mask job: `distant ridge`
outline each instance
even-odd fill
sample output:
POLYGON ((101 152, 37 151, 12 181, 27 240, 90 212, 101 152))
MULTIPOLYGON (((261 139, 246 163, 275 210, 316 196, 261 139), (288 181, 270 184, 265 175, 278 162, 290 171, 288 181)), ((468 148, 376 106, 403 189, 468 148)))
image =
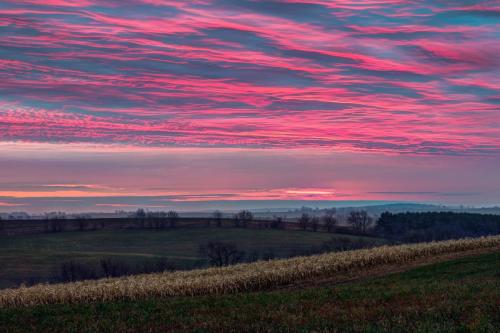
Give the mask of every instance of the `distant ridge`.
MULTIPOLYGON (((452 212, 459 212, 500 215, 500 206, 480 207, 443 205, 423 203, 401 202, 373 201, 281 201, 269 201, 265 202, 267 207, 258 207, 258 204, 262 204, 264 201, 257 200, 253 201, 239 201, 232 204, 225 202, 219 206, 217 205, 222 202, 212 201, 213 208, 206 208, 202 210, 198 210, 188 206, 173 208, 179 212, 181 217, 205 217, 217 209, 229 214, 244 209, 251 210, 258 217, 267 218, 276 215, 284 215, 292 217, 303 212, 320 213, 329 208, 335 207, 339 215, 344 215, 354 210, 365 210, 372 215, 379 215, 384 212, 398 213, 407 212, 437 212, 441 211, 452 212), (283 205, 284 202, 290 206, 283 205)), ((87 214, 94 218, 117 218, 126 217, 135 210, 131 209, 128 211, 104 212, 96 212, 88 211, 87 214)), ((39 218, 43 217, 43 214, 29 214, 25 212, 12 212, 8 213, 0 213, 0 218, 5 219, 20 219, 39 218)), ((165 209, 150 209, 151 211, 160 210, 168 210, 167 206, 165 209)))

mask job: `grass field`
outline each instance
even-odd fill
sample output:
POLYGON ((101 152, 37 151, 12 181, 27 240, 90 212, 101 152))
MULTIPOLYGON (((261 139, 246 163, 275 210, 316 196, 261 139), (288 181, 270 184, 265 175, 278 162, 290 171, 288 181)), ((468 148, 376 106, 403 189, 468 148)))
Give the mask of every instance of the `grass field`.
POLYGON ((423 262, 428 263, 448 259, 453 256, 462 256, 473 253, 483 253, 487 251, 500 251, 500 236, 485 237, 392 246, 383 246, 366 249, 266 261, 261 261, 224 267, 217 267, 185 271, 167 272, 100 279, 48 285, 41 284, 26 288, 8 289, 0 290, 0 307, 11 307, 61 303, 85 303, 147 299, 154 297, 171 297, 209 295, 268 290, 306 283, 310 285, 326 279, 336 283, 350 279, 363 277, 368 272, 379 271, 385 272, 394 268, 406 267, 423 262))
POLYGON ((124 301, 107 303, 48 305, 25 308, 0 310, 0 332, 203 332, 433 332, 500 332, 500 253, 494 253, 444 262, 418 268, 405 272, 337 285, 322 285, 312 288, 246 293, 230 295, 165 298, 153 298, 141 301, 124 301))
MULTIPOLYGON (((132 263, 165 256, 182 267, 191 267, 201 262, 198 252, 198 244, 213 240, 232 241, 245 251, 250 252, 255 250, 261 252, 271 249, 279 256, 287 255, 293 248, 298 249, 319 245, 331 238, 334 234, 281 230, 264 230, 224 228, 204 228, 202 229, 149 230, 125 230, 53 233, 31 235, 9 236, 0 236, 0 288, 15 286, 33 277, 47 278, 58 268, 61 262, 72 260, 96 261, 101 258, 117 258, 132 263)), ((355 237, 343 235, 334 235, 340 237, 355 237)))

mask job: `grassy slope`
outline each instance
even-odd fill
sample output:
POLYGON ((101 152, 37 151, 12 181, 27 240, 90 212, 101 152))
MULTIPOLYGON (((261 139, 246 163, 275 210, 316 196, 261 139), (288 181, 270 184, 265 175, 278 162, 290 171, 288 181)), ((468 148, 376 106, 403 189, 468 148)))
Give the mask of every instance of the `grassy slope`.
POLYGON ((279 255, 287 255, 292 248, 305 248, 319 245, 330 238, 333 234, 280 230, 259 230, 204 228, 202 229, 151 230, 130 230, 75 232, 0 237, 0 288, 4 287, 15 286, 33 276, 47 277, 56 269, 61 262, 71 260, 97 260, 104 257, 113 257, 130 262, 135 262, 150 259, 156 257, 166 257, 188 267, 200 259, 197 252, 199 244, 212 240, 222 240, 236 242, 238 246, 247 251, 257 250, 261 252, 272 249, 279 255))
POLYGON ((220 296, 184 297, 169 299, 152 299, 145 301, 123 302, 83 305, 63 305, 41 306, 25 309, 0 310, 0 332, 46 331, 51 332, 133 332, 140 331, 161 332, 170 331, 203 332, 226 331, 242 332, 247 331, 274 331, 278 332, 297 331, 379 332, 383 331, 402 332, 416 331, 421 332, 500 332, 500 252, 444 262, 411 270, 407 272, 333 286, 324 286, 313 288, 250 293, 220 296))

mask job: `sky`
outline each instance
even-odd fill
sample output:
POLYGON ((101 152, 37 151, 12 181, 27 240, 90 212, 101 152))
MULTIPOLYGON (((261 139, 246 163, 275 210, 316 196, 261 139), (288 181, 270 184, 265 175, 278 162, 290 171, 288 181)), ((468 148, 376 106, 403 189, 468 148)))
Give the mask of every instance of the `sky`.
POLYGON ((138 208, 165 209, 187 202, 204 207, 244 200, 381 200, 480 205, 500 205, 500 6, 497 1, 290 0, 274 1, 246 0, 204 0, 182 1, 150 0, 2 0, 0 4, 0 211, 86 210, 107 211, 138 208))

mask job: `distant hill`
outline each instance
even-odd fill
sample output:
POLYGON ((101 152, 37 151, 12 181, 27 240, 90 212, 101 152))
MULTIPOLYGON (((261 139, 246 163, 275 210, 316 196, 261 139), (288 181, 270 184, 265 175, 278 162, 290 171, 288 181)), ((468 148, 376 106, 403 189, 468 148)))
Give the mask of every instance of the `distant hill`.
MULTIPOLYGON (((498 310, 499 290, 494 281, 498 280, 498 263, 500 252, 462 257, 427 265, 398 266, 396 271, 386 268, 381 276, 372 276, 368 273, 357 280, 334 283, 330 280, 307 283, 286 289, 210 296, 156 297, 126 301, 95 302, 87 304, 63 304, 13 308, 0 311, 1 332, 143 332, 312 332, 484 332, 499 331, 498 310)), ((433 263, 433 259, 426 262, 433 263)))
MULTIPOLYGON (((385 212, 395 213, 414 212, 459 212, 483 214, 491 214, 500 215, 500 207, 474 207, 454 206, 414 203, 386 203, 382 204, 376 204, 336 207, 337 215, 344 216, 349 214, 349 212, 359 210, 364 210, 373 216, 378 216, 385 212)), ((269 218, 275 216, 285 216, 288 218, 296 218, 305 213, 312 215, 322 215, 328 208, 313 208, 305 206, 304 207, 295 209, 288 209, 261 211, 254 212, 255 218, 269 218)))
POLYGON ((459 206, 460 207, 453 206, 435 205, 429 204, 407 203, 395 203, 393 204, 386 204, 373 206, 353 207, 346 207, 337 209, 338 213, 348 212, 352 210, 365 210, 373 215, 379 215, 384 212, 398 213, 409 212, 440 212, 444 211, 449 212, 459 212, 500 215, 500 207, 483 207, 479 208, 459 206))
MULTIPOLYGON (((461 212, 500 215, 500 206, 486 207, 451 206, 421 203, 366 201, 297 201, 293 202, 289 201, 269 201, 266 208, 253 208, 252 201, 249 201, 245 207, 241 201, 237 207, 221 209, 223 216, 230 217, 240 209, 247 209, 253 212, 255 217, 264 219, 271 218, 275 216, 281 216, 289 218, 295 218, 306 212, 312 215, 322 215, 328 208, 336 207, 338 215, 347 215, 350 211, 357 210, 365 210, 371 215, 377 216, 384 212, 398 213, 411 212, 461 212), (284 203, 295 206, 288 207, 284 203)), ((121 210, 112 213, 108 212, 91 212, 85 214, 93 218, 122 218, 130 216, 134 212, 121 210)), ((0 218, 5 219, 39 219, 44 217, 43 213, 31 215, 24 212, 12 212, 10 213, 0 213, 0 218)), ((178 210, 180 217, 205 217, 210 216, 215 209, 209 209, 202 211, 188 210, 178 210)), ((68 214, 71 218, 74 214, 68 214)))

